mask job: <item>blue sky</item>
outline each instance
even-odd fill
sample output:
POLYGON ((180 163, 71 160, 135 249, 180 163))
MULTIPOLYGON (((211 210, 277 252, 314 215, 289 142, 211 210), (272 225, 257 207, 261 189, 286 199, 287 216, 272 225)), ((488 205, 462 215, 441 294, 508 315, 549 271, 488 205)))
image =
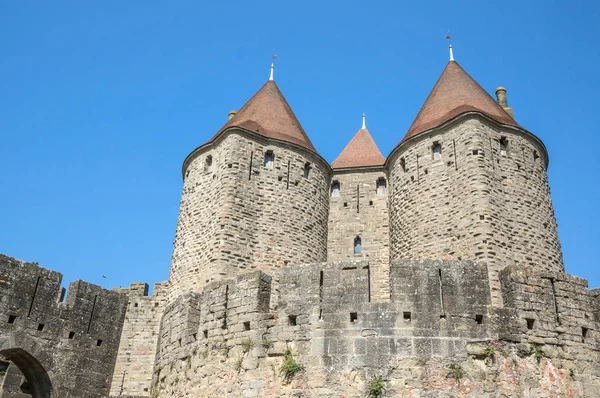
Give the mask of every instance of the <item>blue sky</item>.
POLYGON ((0 252, 65 273, 64 283, 78 278, 109 287, 126 286, 135 281, 155 282, 167 279, 181 191, 181 164, 188 153, 208 139, 226 122, 228 110, 237 109, 267 80, 273 48, 278 55, 275 79, 319 152, 331 162, 360 127, 362 111, 366 113, 368 128, 386 156, 404 135, 449 58, 445 35, 450 28, 457 61, 489 92, 503 84, 518 122, 544 140, 550 155, 549 175, 567 272, 589 279, 591 286, 600 286, 600 273, 595 249, 600 245, 598 124, 600 52, 600 3, 593 1, 439 1, 250 2, 246 1, 209 2, 189 1, 166 2, 129 0, 96 2, 67 1, 30 3, 4 0, 0 5, 0 160, 0 252))

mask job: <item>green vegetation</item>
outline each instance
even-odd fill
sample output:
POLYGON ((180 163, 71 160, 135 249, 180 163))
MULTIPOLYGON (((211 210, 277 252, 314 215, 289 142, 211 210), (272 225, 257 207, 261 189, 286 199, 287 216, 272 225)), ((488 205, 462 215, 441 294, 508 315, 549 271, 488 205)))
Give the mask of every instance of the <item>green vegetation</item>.
POLYGON ((546 356, 541 345, 536 343, 532 343, 531 346, 533 350, 533 354, 538 364, 540 364, 542 358, 543 358, 546 356))
POLYGON ((287 348, 285 352, 284 357, 284 361, 280 369, 280 373, 282 374, 285 381, 289 383, 295 375, 304 369, 304 367, 294 359, 291 349, 287 348))
POLYGON ((243 356, 241 356, 236 360, 235 367, 236 371, 239 373, 241 371, 243 363, 243 356))
POLYGON ((464 371, 462 367, 459 363, 454 362, 449 365, 450 374, 449 372, 448 377, 450 377, 456 380, 460 383, 460 381, 464 376, 464 371))
POLYGON ((241 341, 242 349, 244 353, 248 353, 255 345, 255 342, 250 338, 246 338, 241 341))
POLYGON ((491 344, 487 344, 484 350, 484 354, 486 359, 491 359, 493 360, 495 356, 495 349, 491 344))
POLYGON ((376 376, 372 377, 368 384, 367 389, 367 393, 369 398, 377 398, 382 397, 384 392, 385 386, 385 384, 381 376, 376 376))
POLYGON ((262 347, 266 350, 270 350, 274 345, 274 341, 267 338, 263 338, 262 343, 262 347))

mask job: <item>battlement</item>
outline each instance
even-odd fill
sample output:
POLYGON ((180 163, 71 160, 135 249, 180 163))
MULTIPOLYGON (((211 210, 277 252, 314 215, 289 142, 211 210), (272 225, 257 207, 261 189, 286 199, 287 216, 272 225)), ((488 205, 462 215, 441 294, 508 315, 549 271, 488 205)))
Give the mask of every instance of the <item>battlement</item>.
MULTIPOLYGON (((34 263, 27 263, 0 254, 0 331, 4 340, 0 340, 0 354, 17 363, 24 353, 34 357, 46 371, 52 371, 51 381, 53 388, 72 391, 91 397, 100 397, 108 392, 107 380, 111 378, 127 302, 122 295, 82 281, 75 281, 70 284, 66 300, 61 301, 64 297, 64 290, 61 286, 62 274, 42 268, 34 263), (94 372, 78 378, 74 384, 72 376, 85 368, 93 368, 94 372)), ((10 371, 20 373, 16 366, 11 366, 10 371)))
MULTIPOLYGON (((187 293, 166 306, 162 321, 156 369, 152 388, 158 393, 168 396, 194 388, 196 394, 220 394, 219 390, 209 390, 207 383, 220 371, 237 368, 237 372, 222 377, 232 377, 240 390, 257 389, 257 395, 278 395, 269 386, 245 379, 240 372, 246 372, 253 381, 260 369, 274 367, 291 351, 299 362, 311 366, 304 382, 318 384, 319 377, 332 369, 341 377, 358 368, 368 376, 395 370, 401 360, 408 364, 431 362, 438 368, 452 362, 463 362, 482 357, 483 350, 506 345, 506 351, 519 355, 515 344, 530 343, 538 343, 545 347, 546 355, 562 358, 581 373, 598 355, 597 334, 598 290, 589 291, 585 280, 565 274, 537 272, 527 267, 507 267, 502 273, 501 281, 506 308, 493 308, 487 266, 468 261, 396 260, 390 265, 390 301, 386 303, 372 302, 370 288, 370 263, 363 260, 344 261, 284 267, 281 271, 279 297, 271 297, 269 276, 261 272, 252 272, 206 285, 202 293, 187 293), (547 312, 552 306, 552 293, 556 299, 556 306, 561 325, 547 312), (582 352, 594 352, 587 360, 576 362, 582 352), (278 299, 275 312, 269 309, 270 300, 278 299), (538 323, 531 329, 526 325, 531 317, 538 323), (582 327, 587 329, 585 339, 581 335, 582 327)), ((349 394, 336 384, 336 394, 349 394)))

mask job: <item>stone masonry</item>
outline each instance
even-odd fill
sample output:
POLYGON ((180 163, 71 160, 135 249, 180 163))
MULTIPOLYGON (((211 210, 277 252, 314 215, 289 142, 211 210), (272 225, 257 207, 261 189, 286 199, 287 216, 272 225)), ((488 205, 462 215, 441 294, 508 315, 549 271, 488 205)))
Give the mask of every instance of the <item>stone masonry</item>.
POLYGON ((516 122, 502 86, 495 100, 452 59, 444 70, 403 139, 385 159, 366 128, 366 122, 331 166, 319 155, 274 81, 270 80, 238 111, 230 111, 230 119, 208 142, 192 151, 183 164, 183 187, 169 279, 156 285, 150 297, 146 282, 108 291, 81 281, 72 282, 66 301, 61 301, 60 274, 0 255, 0 338, 0 397, 171 398, 204 397, 430 397, 600 397, 600 289, 588 289, 586 280, 565 273, 546 171, 549 161, 543 142, 516 122))
POLYGON ((0 354, 9 365, 0 387, 0 396, 4 398, 22 398, 26 397, 45 398, 101 398, 108 394, 116 358, 126 306, 126 297, 82 281, 71 282, 65 301, 64 290, 60 287, 62 275, 30 263, 26 263, 0 254, 0 354))

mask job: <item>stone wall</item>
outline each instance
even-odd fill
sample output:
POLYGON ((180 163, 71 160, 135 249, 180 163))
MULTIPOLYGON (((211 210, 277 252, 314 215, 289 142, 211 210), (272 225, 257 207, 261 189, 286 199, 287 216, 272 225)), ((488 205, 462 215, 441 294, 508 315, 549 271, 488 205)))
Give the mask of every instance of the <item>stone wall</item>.
POLYGON ((368 259, 371 269, 370 279, 372 300, 376 302, 389 301, 389 226, 387 184, 386 174, 383 168, 371 169, 334 170, 332 181, 339 183, 340 187, 340 196, 330 196, 328 240, 328 262, 350 259, 368 259), (354 254, 354 241, 355 237, 360 237, 362 248, 361 254, 354 254), (377 193, 377 180, 383 178, 386 182, 386 188, 377 193))
POLYGON ((415 137, 400 145, 388 159, 390 182, 390 258, 439 259, 471 260, 488 263, 493 298, 496 306, 502 305, 498 272, 508 264, 529 265, 541 270, 563 271, 562 257, 545 168, 547 162, 545 148, 531 136, 513 129, 508 130, 495 127, 482 116, 471 115, 464 117, 449 125, 415 137), (442 151, 440 159, 434 159, 432 149, 435 142, 441 145, 442 151), (501 152, 499 143, 503 136, 508 140, 506 152, 501 152))
POLYGON ((269 310, 270 278, 261 272, 241 275, 235 280, 224 280, 207 285, 201 294, 191 294, 167 308, 162 330, 170 330, 170 335, 163 334, 165 350, 161 352, 153 383, 153 397, 217 396, 240 397, 341 397, 364 397, 371 381, 380 376, 388 396, 427 397, 468 396, 593 397, 600 391, 596 320, 585 316, 598 312, 595 293, 587 290, 584 280, 560 273, 553 273, 559 315, 578 307, 568 319, 569 327, 564 339, 541 337, 548 325, 540 326, 540 332, 531 332, 523 322, 525 307, 541 301, 539 312, 546 312, 548 286, 544 286, 546 275, 518 267, 510 267, 501 273, 502 289, 507 307, 499 309, 492 307, 487 268, 474 262, 396 260, 390 265, 391 302, 375 303, 370 300, 369 261, 353 260, 282 268, 277 310, 269 310), (588 325, 586 341, 577 340, 581 325, 588 325), (293 367, 299 371, 286 374, 293 367), (543 293, 536 294, 538 284, 543 293))
POLYGON ((132 283, 130 288, 116 288, 112 290, 125 295, 128 300, 126 313, 120 340, 110 391, 110 396, 119 396, 128 395, 140 397, 149 397, 158 341, 160 322, 166 303, 167 283, 155 283, 153 296, 148 296, 148 285, 144 283, 132 283))
POLYGON ((126 307, 126 299, 122 295, 82 281, 75 281, 70 284, 66 300, 62 301, 65 291, 61 287, 61 274, 40 267, 33 263, 26 263, 0 254, 0 355, 11 362, 0 392, 1 397, 23 397, 22 392, 37 397, 78 398, 82 397, 99 398, 108 394, 126 307))
POLYGON ((179 295, 192 291, 200 291, 209 282, 235 276, 238 272, 256 269, 270 273, 275 279, 275 290, 279 267, 289 263, 296 264, 326 260, 330 173, 329 165, 316 154, 292 145, 265 139, 259 136, 236 130, 225 134, 213 145, 207 146, 204 151, 194 152, 194 158, 186 160, 185 178, 171 267, 169 300, 173 302, 179 295), (264 166, 264 154, 269 150, 274 152, 274 164, 271 169, 264 166), (308 178, 304 178, 303 170, 307 162, 311 168, 308 178))

